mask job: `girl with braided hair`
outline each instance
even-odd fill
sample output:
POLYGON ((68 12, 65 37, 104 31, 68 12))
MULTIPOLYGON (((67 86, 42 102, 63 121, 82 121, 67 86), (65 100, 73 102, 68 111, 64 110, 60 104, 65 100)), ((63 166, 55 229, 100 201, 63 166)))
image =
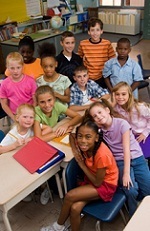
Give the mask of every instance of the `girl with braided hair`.
POLYGON ((80 221, 81 217, 80 215, 83 207, 88 203, 94 200, 100 199, 104 201, 111 201, 115 192, 117 187, 118 177, 118 169, 114 158, 111 152, 107 146, 102 142, 102 137, 99 133, 99 129, 97 125, 92 121, 86 119, 77 127, 75 137, 74 137, 72 133, 71 146, 73 142, 73 154, 74 152, 74 144, 76 144, 76 149, 75 158, 79 166, 82 170, 84 172, 85 176, 83 184, 78 187, 71 190, 66 194, 62 208, 57 222, 54 222, 52 226, 46 227, 41 229, 41 231, 48 231, 52 230, 59 231, 65 230, 64 223, 70 215, 71 231, 79 231, 80 221))

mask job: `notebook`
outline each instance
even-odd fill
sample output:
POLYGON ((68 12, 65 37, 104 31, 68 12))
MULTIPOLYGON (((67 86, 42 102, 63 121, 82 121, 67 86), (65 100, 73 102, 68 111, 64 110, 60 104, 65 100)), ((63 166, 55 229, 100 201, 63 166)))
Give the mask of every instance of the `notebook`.
POLYGON ((51 160, 53 158, 58 155, 58 150, 52 146, 38 138, 39 137, 34 137, 34 138, 18 151, 12 156, 24 167, 31 173, 33 173, 39 169, 41 167, 47 162, 51 160))

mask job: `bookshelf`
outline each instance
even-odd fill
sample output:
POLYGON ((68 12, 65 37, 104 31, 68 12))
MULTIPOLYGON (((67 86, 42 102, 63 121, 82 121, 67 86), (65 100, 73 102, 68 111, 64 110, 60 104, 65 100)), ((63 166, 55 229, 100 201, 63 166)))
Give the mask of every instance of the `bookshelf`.
POLYGON ((125 34, 135 35, 139 33, 140 33, 140 13, 133 11, 130 12, 129 9, 127 13, 127 11, 113 11, 115 12, 107 11, 103 11, 98 13, 98 17, 102 20, 104 24, 104 29, 103 27, 104 32, 107 32, 125 34))
POLYGON ((12 34, 16 32, 17 32, 17 23, 16 21, 12 21, 12 22, 5 23, 1 23, 0 26, 0 42, 8 40, 12 38, 12 34))

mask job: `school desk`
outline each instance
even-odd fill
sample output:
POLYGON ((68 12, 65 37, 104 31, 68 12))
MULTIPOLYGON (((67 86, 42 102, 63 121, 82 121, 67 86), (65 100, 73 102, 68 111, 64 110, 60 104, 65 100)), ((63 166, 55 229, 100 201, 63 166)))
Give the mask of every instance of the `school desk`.
POLYGON ((150 196, 146 196, 142 201, 141 203, 132 217, 126 226, 124 230, 125 231, 149 231, 150 229, 150 196))
POLYGON ((53 166, 47 169, 47 170, 40 174, 36 173, 36 172, 32 174, 30 173, 12 157, 16 150, 13 150, 13 151, 0 155, 0 181, 1 185, 0 194, 0 209, 2 212, 3 220, 7 231, 12 231, 11 225, 10 225, 8 217, 8 211, 19 202, 50 178, 55 175, 59 193, 60 198, 63 198, 63 194, 59 177, 58 172, 60 169, 60 165, 61 161, 57 163, 53 166))

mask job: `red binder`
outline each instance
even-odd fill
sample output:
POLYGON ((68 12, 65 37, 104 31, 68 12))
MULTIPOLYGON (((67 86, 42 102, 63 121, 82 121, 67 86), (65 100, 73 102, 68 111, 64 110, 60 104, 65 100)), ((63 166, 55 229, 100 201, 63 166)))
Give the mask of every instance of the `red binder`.
POLYGON ((57 155, 59 151, 47 143, 43 141, 37 137, 35 137, 29 142, 12 156, 24 167, 31 173, 33 173, 36 171, 47 162, 57 155))

